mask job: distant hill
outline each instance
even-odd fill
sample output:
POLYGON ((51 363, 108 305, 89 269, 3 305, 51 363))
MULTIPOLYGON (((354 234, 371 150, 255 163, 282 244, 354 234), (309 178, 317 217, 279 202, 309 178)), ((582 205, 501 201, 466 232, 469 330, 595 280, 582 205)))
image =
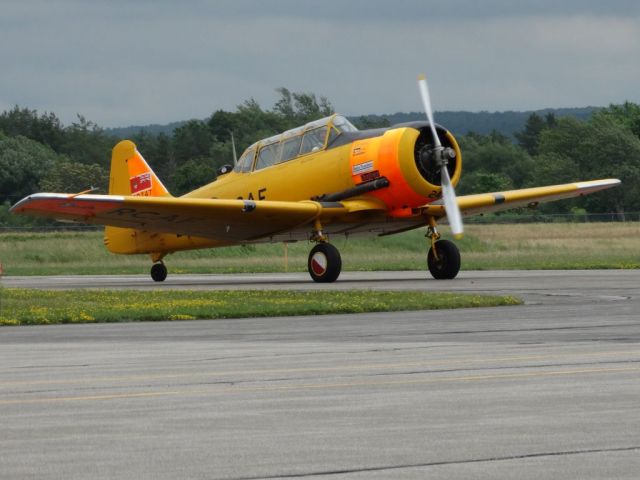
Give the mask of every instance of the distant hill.
MULTIPOLYGON (((522 130, 527 119, 534 111, 479 112, 454 111, 435 112, 436 122, 443 126, 455 134, 460 135, 472 132, 480 134, 488 134, 495 130, 507 136, 512 137, 514 133, 522 130)), ((156 124, 104 129, 107 134, 120 138, 126 138, 138 133, 142 130, 154 135, 161 133, 171 135, 175 129, 185 124, 188 121, 178 121, 163 125, 156 124)), ((392 114, 353 116, 352 120, 363 117, 372 122, 388 121, 390 125, 419 120, 426 118, 423 112, 399 112, 392 114)), ((548 108, 535 111, 539 115, 543 117, 551 112, 558 117, 572 117, 582 120, 587 120, 600 107, 584 107, 582 108, 562 108, 556 109, 548 108)))
MULTIPOLYGON (((507 136, 512 137, 514 133, 522 130, 528 117, 535 111, 477 112, 455 111, 434 112, 436 122, 449 130, 456 135, 460 135, 472 132, 480 134, 488 134, 495 130, 507 136)), ((582 120, 588 120, 594 112, 600 109, 599 107, 586 107, 580 108, 541 109, 534 112, 543 117, 550 113, 558 117, 572 117, 582 120)), ((366 115, 365 118, 373 122, 382 119, 387 119, 390 125, 425 119, 425 114, 421 112, 415 112, 405 113, 400 112, 389 115, 366 115)))
POLYGON ((120 138, 126 138, 137 134, 142 130, 149 134, 156 135, 163 133, 167 135, 172 135, 174 130, 188 122, 186 121, 177 121, 164 125, 156 124, 133 126, 124 127, 106 128, 104 130, 106 134, 120 138))

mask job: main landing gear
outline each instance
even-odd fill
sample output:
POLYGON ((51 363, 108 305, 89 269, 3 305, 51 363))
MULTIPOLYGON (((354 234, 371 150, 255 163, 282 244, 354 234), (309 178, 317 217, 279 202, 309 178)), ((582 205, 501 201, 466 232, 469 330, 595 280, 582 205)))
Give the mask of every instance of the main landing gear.
MULTIPOLYGON (((459 272, 461 264, 460 252, 455 244, 448 240, 441 240, 435 224, 435 219, 430 218, 426 236, 430 239, 431 245, 427 257, 428 268, 434 279, 443 280, 455 278, 459 272)), ((316 223, 311 240, 318 242, 311 251, 308 258, 308 270, 313 281, 321 283, 330 283, 335 281, 340 274, 342 265, 341 257, 337 248, 328 242, 327 237, 322 232, 319 223, 316 223)))
POLYGON ((429 270, 434 279, 441 280, 452 279, 456 277, 460 269, 461 263, 460 253, 456 245, 452 242, 448 240, 440 240, 440 235, 437 230, 434 221, 430 219, 430 224, 428 228, 426 236, 431 239, 431 245, 427 257, 427 262, 429 270))
POLYGON ((328 242, 328 238, 322 232, 320 221, 316 220, 311 240, 318 243, 310 251, 308 259, 308 271, 313 281, 320 283, 330 283, 335 281, 340 274, 342 266, 341 256, 337 248, 328 242))

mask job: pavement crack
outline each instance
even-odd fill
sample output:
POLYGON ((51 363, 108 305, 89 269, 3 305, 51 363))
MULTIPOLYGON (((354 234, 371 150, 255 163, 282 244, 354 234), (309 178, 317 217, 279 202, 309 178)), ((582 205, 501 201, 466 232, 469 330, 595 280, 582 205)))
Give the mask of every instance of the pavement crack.
POLYGON ((464 334, 504 333, 517 332, 529 332, 552 331, 575 330, 579 330, 602 329, 616 327, 635 327, 639 325, 637 321, 632 323, 613 324, 591 325, 569 326, 537 327, 535 328, 498 329, 476 330, 453 330, 437 332, 425 332, 426 335, 441 335, 464 334))
POLYGON ((372 472, 381 472, 408 469, 423 468, 442 466, 480 463, 499 462, 537 458, 567 456, 623 452, 640 451, 640 445, 634 446, 612 448, 590 449, 564 451, 527 453, 498 457, 476 458, 457 460, 428 462, 420 463, 357 468, 329 470, 312 472, 305 472, 243 477, 233 477, 233 480, 245 480, 297 478, 306 478, 324 476, 343 475, 372 472))

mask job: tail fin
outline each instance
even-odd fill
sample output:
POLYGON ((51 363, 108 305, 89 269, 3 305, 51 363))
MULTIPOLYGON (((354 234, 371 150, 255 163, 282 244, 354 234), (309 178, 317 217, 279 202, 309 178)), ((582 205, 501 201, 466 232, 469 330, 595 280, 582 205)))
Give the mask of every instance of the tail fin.
POLYGON ((134 143, 128 140, 123 140, 116 145, 112 151, 112 155, 109 188, 109 194, 114 195, 155 196, 171 196, 169 192, 149 166, 143 157, 138 151, 134 143))
MULTIPOLYGON (((128 140, 123 140, 113 148, 112 153, 109 187, 109 195, 142 196, 172 196, 138 151, 134 143, 128 140)), ((106 226, 105 231, 104 242, 110 252, 117 253, 141 253, 139 242, 140 232, 134 229, 106 226)))

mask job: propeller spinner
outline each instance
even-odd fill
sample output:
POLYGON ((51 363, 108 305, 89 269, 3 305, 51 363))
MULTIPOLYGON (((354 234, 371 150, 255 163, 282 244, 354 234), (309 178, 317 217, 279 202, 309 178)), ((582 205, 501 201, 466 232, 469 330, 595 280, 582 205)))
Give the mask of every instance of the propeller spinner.
MULTIPOLYGON (((451 181, 447 167, 449 159, 452 153, 451 149, 445 148, 442 145, 436 131, 426 77, 421 74, 418 79, 419 88, 424 109, 429 123, 433 138, 434 143, 433 154, 437 163, 440 167, 441 173, 441 183, 444 205, 452 232, 457 239, 463 236, 463 227, 461 214, 458 206, 454 188, 451 181)), ((456 152, 453 152, 454 157, 456 152)))

